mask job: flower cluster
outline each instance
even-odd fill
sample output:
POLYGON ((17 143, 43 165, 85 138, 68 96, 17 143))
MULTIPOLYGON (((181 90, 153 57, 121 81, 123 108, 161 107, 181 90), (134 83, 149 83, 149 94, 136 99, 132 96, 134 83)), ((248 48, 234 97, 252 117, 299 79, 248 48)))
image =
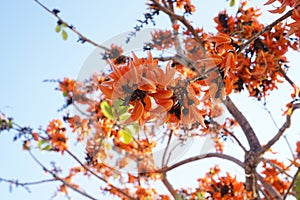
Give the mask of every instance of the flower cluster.
MULTIPOLYGON (((290 30, 282 23, 278 23, 271 31, 266 32, 251 43, 248 47, 243 47, 244 41, 250 38, 264 28, 264 25, 258 21, 258 17, 261 15, 260 10, 252 7, 246 9, 246 2, 243 2, 240 7, 236 16, 230 16, 224 11, 219 13, 219 15, 214 19, 217 24, 217 30, 222 33, 232 38, 231 44, 232 48, 224 47, 230 51, 226 54, 230 56, 227 63, 223 66, 228 76, 228 80, 224 80, 226 89, 229 93, 233 89, 234 91, 239 92, 245 88, 249 91, 250 96, 254 96, 260 99, 269 94, 269 92, 277 88, 277 85, 283 81, 282 77, 287 61, 285 54, 288 50, 289 47, 295 49, 298 45, 297 41, 288 38, 290 30), (230 52, 238 52, 242 47, 246 49, 236 56, 234 53, 228 54, 230 52)), ((297 11, 294 10, 293 18, 297 18, 297 11)), ((297 27, 293 23, 292 27, 297 27)), ((226 57, 222 56, 223 60, 226 57)), ((283 1, 286 3, 290 1, 283 1)))
POLYGON ((232 177, 228 172, 225 176, 220 176, 220 168, 217 166, 213 167, 213 169, 212 167, 208 173, 206 173, 205 177, 201 178, 198 179, 200 191, 204 193, 206 193, 206 198, 209 199, 211 198, 217 200, 228 200, 226 199, 244 200, 245 198, 250 199, 251 196, 249 192, 246 191, 244 186, 243 183, 236 180, 236 177, 232 177))
POLYGON ((285 164, 275 159, 271 159, 267 162, 269 163, 265 162, 263 164, 264 171, 263 169, 262 174, 264 174, 265 175, 264 180, 265 181, 271 184, 280 194, 284 194, 288 188, 290 184, 290 181, 286 177, 285 172, 286 174, 288 170, 289 172, 289 167, 285 166, 285 164))
POLYGON ((50 138, 50 141, 54 149, 55 150, 59 151, 63 154, 65 150, 69 148, 68 147, 67 143, 68 139, 66 135, 66 129, 61 120, 57 119, 56 120, 52 120, 49 124, 46 130, 46 131, 50 138))
POLYGON ((176 70, 172 68, 170 62, 167 64, 165 73, 158 65, 158 60, 153 59, 151 53, 149 51, 147 59, 139 59, 133 52, 133 59, 131 59, 127 62, 122 64, 118 64, 114 61, 110 63, 111 67, 113 71, 108 75, 109 79, 100 85, 100 89, 109 99, 114 100, 122 99, 125 106, 134 106, 130 110, 131 116, 124 122, 125 124, 136 121, 141 125, 148 121, 154 117, 160 119, 161 123, 168 122, 178 123, 183 122, 183 124, 188 125, 198 122, 203 126, 205 126, 202 116, 197 106, 200 102, 198 98, 196 97, 195 92, 189 82, 184 80, 180 76, 176 78, 175 75, 176 70))

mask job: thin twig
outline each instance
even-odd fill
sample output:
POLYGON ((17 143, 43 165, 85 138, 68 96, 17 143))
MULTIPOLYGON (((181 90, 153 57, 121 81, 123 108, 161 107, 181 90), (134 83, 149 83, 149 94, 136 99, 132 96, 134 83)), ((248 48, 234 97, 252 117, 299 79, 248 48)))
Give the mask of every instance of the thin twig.
POLYGON ((293 87, 296 85, 289 77, 286 73, 285 71, 284 73, 284 71, 280 66, 278 71, 282 74, 281 75, 286 79, 286 82, 287 80, 289 84, 293 87))
MULTIPOLYGON (((275 120, 271 112, 266 106, 267 105, 264 105, 264 109, 269 115, 273 123, 277 129, 278 130, 280 129, 275 120)), ((292 155, 293 158, 294 156, 294 154, 290 144, 286 136, 287 135, 283 135, 283 137, 285 141, 286 142, 289 149, 292 155)))
POLYGON ((234 134, 234 133, 226 129, 224 129, 237 143, 242 149, 245 153, 247 151, 243 144, 241 142, 234 134))
POLYGON ((92 117, 89 115, 85 112, 81 110, 75 102, 72 103, 72 104, 77 111, 81 114, 88 117, 92 117))
POLYGON ((287 114, 285 123, 282 126, 278 131, 276 135, 264 146, 262 148, 259 153, 259 155, 260 155, 264 154, 267 150, 271 148, 271 146, 275 144, 284 133, 286 130, 287 129, 290 127, 291 123, 291 116, 294 110, 298 109, 299 107, 300 109, 300 103, 296 104, 294 104, 292 109, 292 113, 288 114, 287 114))
POLYGON ((264 189, 260 187, 259 190, 264 196, 265 200, 271 200, 268 196, 268 194, 263 190, 264 189))
POLYGON ((35 2, 45 10, 57 18, 60 23, 65 25, 72 31, 79 36, 80 40, 80 41, 89 43, 94 46, 104 50, 108 52, 110 51, 110 49, 93 41, 82 34, 76 29, 75 28, 60 17, 59 18, 58 13, 54 12, 48 8, 43 4, 39 1, 38 0, 34 0, 35 2))
POLYGON ((211 118, 211 123, 214 125, 218 126, 218 128, 221 128, 233 138, 242 149, 245 153, 247 151, 246 149, 239 139, 235 136, 233 132, 230 131, 225 128, 222 128, 220 124, 212 119, 211 118))
POLYGON ((39 184, 51 182, 55 181, 59 181, 56 179, 47 179, 38 181, 28 182, 20 182, 17 180, 5 179, 0 177, 0 183, 1 181, 13 184, 20 186, 38 185, 39 184))
POLYGON ((168 155, 168 157, 166 161, 166 165, 170 162, 172 154, 178 146, 182 145, 182 142, 179 142, 173 146, 168 155))
POLYGON ((123 191, 119 188, 108 183, 107 179, 106 181, 103 177, 101 177, 97 174, 91 170, 78 159, 73 153, 68 150, 65 151, 75 160, 87 171, 93 175, 100 180, 108 184, 118 192, 124 196, 131 200, 137 200, 133 197, 132 197, 128 194, 123 191))
POLYGON ((4 182, 15 185, 16 187, 20 186, 22 187, 30 193, 31 192, 29 187, 28 186, 35 185, 44 184, 42 183, 47 183, 51 182, 58 181, 57 179, 47 179, 38 181, 28 182, 20 182, 17 180, 8 179, 2 178, 0 176, 0 182, 4 182))
POLYGON ((165 161, 166 154, 168 150, 171 140, 173 133, 173 131, 171 130, 169 135, 167 145, 164 151, 162 159, 162 166, 163 168, 166 164, 167 166, 167 163, 165 161))

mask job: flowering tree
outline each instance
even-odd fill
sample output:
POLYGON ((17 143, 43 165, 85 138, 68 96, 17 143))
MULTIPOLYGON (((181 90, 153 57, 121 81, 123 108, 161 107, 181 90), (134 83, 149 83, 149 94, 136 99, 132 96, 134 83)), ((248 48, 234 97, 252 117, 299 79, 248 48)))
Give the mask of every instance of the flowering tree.
MULTIPOLYGON (((102 58, 110 68, 96 72, 84 80, 78 80, 67 78, 55 82, 65 98, 65 104, 62 110, 66 111, 62 118, 52 120, 45 129, 36 129, 20 125, 4 113, 0 114, 0 132, 14 130, 16 134, 14 140, 23 140, 23 148, 52 179, 37 182, 57 181, 59 185, 57 192, 68 194, 69 188, 89 199, 95 199, 74 177, 79 176, 83 178, 93 177, 106 185, 101 190, 123 199, 283 199, 289 197, 300 198, 300 181, 298 177, 300 162, 300 142, 296 142, 297 148, 293 150, 293 156, 286 160, 272 159, 265 154, 282 138, 284 133, 291 125, 291 119, 296 109, 300 108, 299 99, 299 88, 289 77, 286 53, 290 51, 298 51, 300 32, 300 2, 293 0, 268 0, 265 5, 277 4, 276 8, 270 11, 274 16, 274 22, 266 25, 259 21, 260 9, 247 5, 247 1, 240 2, 236 15, 231 16, 224 9, 213 19, 216 24, 216 33, 210 33, 189 21, 189 16, 197 12, 196 3, 189 0, 150 0, 146 2, 148 10, 126 39, 128 44, 149 23, 155 23, 157 15, 163 15, 169 18, 172 26, 165 30, 152 30, 150 41, 143 41, 144 52, 141 56, 136 52, 126 53, 122 47, 115 43, 108 46, 100 45, 86 37, 73 26, 61 18, 59 9, 51 10, 36 0, 37 5, 57 18, 56 32, 61 33, 64 40, 68 38, 67 32, 78 34, 80 43, 89 43, 102 50, 102 58), (249 97, 263 102, 284 80, 289 83, 293 91, 290 97, 286 96, 286 107, 283 113, 286 117, 286 121, 266 144, 261 144, 259 133, 255 132, 248 120, 230 98, 232 92, 241 95, 242 91, 248 91, 249 97), (207 167, 207 172, 203 177, 194 177, 198 182, 198 187, 174 188, 167 176, 169 172, 191 162, 203 160, 210 158, 216 158, 225 160, 244 170, 244 177, 222 171, 222 167, 215 164, 207 167), (56 152, 63 155, 68 154, 78 164, 70 169, 68 176, 62 176, 57 166, 48 167, 38 159, 38 152, 56 152), (175 162, 173 158, 177 156, 179 149, 187 146, 190 140, 208 140, 213 142, 214 150, 175 162), (240 160, 234 155, 224 154, 227 138, 231 138, 244 153, 244 159, 240 160), (76 140, 83 143, 85 147, 85 157, 81 158, 74 153, 75 146, 69 144, 70 137, 75 137, 71 132, 76 133, 76 140), (236 133, 239 126, 246 139, 246 145, 236 133), (155 184, 161 181, 168 191, 161 191, 155 184), (230 115, 224 117, 224 109, 228 110, 230 115), (165 53, 170 51, 175 52, 170 55, 165 53), (75 110, 71 115, 70 109, 75 110)), ((29 187, 32 183, 25 183, 1 178, 2 181, 18 186, 29 187)), ((235 1, 230 1, 230 5, 236 5, 235 1)))

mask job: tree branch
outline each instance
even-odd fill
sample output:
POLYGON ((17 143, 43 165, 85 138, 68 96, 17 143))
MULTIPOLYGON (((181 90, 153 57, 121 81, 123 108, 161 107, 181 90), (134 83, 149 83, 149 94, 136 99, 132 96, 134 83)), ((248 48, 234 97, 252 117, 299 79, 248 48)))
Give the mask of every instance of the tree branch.
POLYGON ((225 104, 227 108, 230 113, 235 119, 241 127, 246 137, 251 151, 256 152, 260 150, 261 148, 260 142, 259 141, 255 133, 247 119, 245 117, 239 110, 232 101, 228 95, 224 101, 224 105, 225 104))
POLYGON ((190 23, 191 22, 187 21, 185 17, 176 14, 171 10, 163 6, 156 0, 151 0, 156 7, 163 12, 168 15, 171 19, 180 21, 192 34, 193 35, 195 40, 201 45, 203 45, 203 41, 202 40, 199 36, 197 32, 194 28, 190 23))
POLYGON ((193 157, 191 157, 187 159, 181 161, 174 164, 169 167, 166 167, 159 170, 156 172, 167 172, 176 168, 182 165, 192 162, 200 160, 207 158, 211 158, 216 157, 214 158, 219 158, 234 162, 236 164, 243 168, 245 167, 244 163, 237 159, 231 156, 225 154, 215 153, 206 153, 208 154, 204 154, 193 157))
POLYGON ((281 67, 279 67, 279 71, 289 84, 293 87, 296 85, 288 76, 281 67))
MULTIPOLYGON (((267 112, 276 128, 279 130, 280 129, 275 120, 271 112, 266 106, 265 104, 264 107, 263 105, 265 111, 267 112)), ((289 142, 286 136, 287 135, 283 135, 284 139, 287 144, 293 158, 294 154, 293 151, 289 142)))
POLYGON ((166 176, 166 172, 165 174, 164 172, 162 180, 163 183, 174 198, 175 200, 176 196, 176 192, 173 187, 168 180, 166 176))
POLYGON ((259 162, 257 152, 261 151, 261 145, 255 133, 247 119, 245 117, 239 110, 231 100, 229 96, 228 95, 224 101, 224 103, 228 110, 238 123, 242 129, 247 139, 250 149, 250 150, 246 152, 245 157, 244 163, 245 165, 245 173, 246 179, 245 186, 247 190, 252 192, 252 197, 255 199, 259 199, 259 195, 257 186, 257 182, 255 174, 255 170, 258 163, 259 162))

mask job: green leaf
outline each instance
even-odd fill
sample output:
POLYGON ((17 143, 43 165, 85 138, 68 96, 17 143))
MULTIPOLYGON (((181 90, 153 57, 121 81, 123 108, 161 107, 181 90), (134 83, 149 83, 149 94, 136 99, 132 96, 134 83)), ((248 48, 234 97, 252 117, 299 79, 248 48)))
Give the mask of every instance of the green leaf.
POLYGON ((229 6, 232 7, 236 5, 236 0, 230 0, 229 2, 229 6))
POLYGON ((128 128, 124 128, 126 129, 122 129, 119 131, 119 135, 123 138, 123 143, 127 144, 131 142, 133 137, 132 133, 131 132, 128 128))
POLYGON ((126 114, 127 117, 128 112, 129 106, 124 106, 122 105, 124 101, 119 99, 117 101, 116 99, 113 103, 114 112, 113 113, 115 118, 119 117, 122 121, 127 119, 128 117, 126 119, 126 117, 122 117, 123 114, 126 114), (121 119, 122 118, 124 119, 121 119))
POLYGON ((62 34, 62 36, 63 40, 67 40, 68 36, 66 31, 63 30, 61 34, 62 34))
POLYGON ((120 114, 119 118, 122 122, 123 121, 127 120, 130 116, 130 114, 129 113, 125 113, 121 115, 120 114))
POLYGON ((132 124, 135 132, 139 132, 140 128, 140 127, 137 123, 133 123, 135 124, 132 124))
POLYGON ((128 111, 129 107, 124 106, 120 106, 118 110, 117 111, 119 115, 125 114, 129 112, 128 111))
POLYGON ((113 175, 114 180, 115 179, 119 178, 119 174, 115 173, 113 175))
POLYGON ((13 126, 13 121, 12 120, 8 120, 7 124, 9 128, 12 128, 13 126))
POLYGON ((47 145, 40 150, 43 150, 48 151, 52 150, 52 146, 48 144, 49 145, 47 145))
POLYGON ((175 195, 175 200, 184 200, 184 199, 183 195, 182 195, 178 193, 175 195))
POLYGON ((58 34, 61 30, 61 26, 59 25, 57 25, 55 29, 55 30, 58 34))
POLYGON ((64 97, 67 97, 69 93, 66 91, 64 91, 63 94, 64 97))
POLYGON ((112 108, 107 101, 102 101, 100 105, 100 107, 105 117, 109 118, 110 119, 114 119, 112 111, 112 108))
POLYGON ((38 149, 42 150, 42 146, 48 142, 45 140, 39 140, 38 143, 38 149))
MULTIPOLYGON (((115 100, 113 101, 113 105, 116 110, 116 111, 120 110, 120 106, 121 108, 124 101, 120 99, 115 100)), ((124 105, 123 107, 125 107, 124 105)))
POLYGON ((295 197, 296 199, 300 199, 300 174, 298 174, 294 184, 294 188, 293 189, 295 193, 295 197))
POLYGON ((49 143, 47 140, 39 140, 37 145, 38 149, 48 151, 52 150, 52 145, 50 144, 49 143))
POLYGON ((200 200, 204 200, 204 197, 202 193, 200 192, 198 192, 197 195, 197 199, 200 200))

